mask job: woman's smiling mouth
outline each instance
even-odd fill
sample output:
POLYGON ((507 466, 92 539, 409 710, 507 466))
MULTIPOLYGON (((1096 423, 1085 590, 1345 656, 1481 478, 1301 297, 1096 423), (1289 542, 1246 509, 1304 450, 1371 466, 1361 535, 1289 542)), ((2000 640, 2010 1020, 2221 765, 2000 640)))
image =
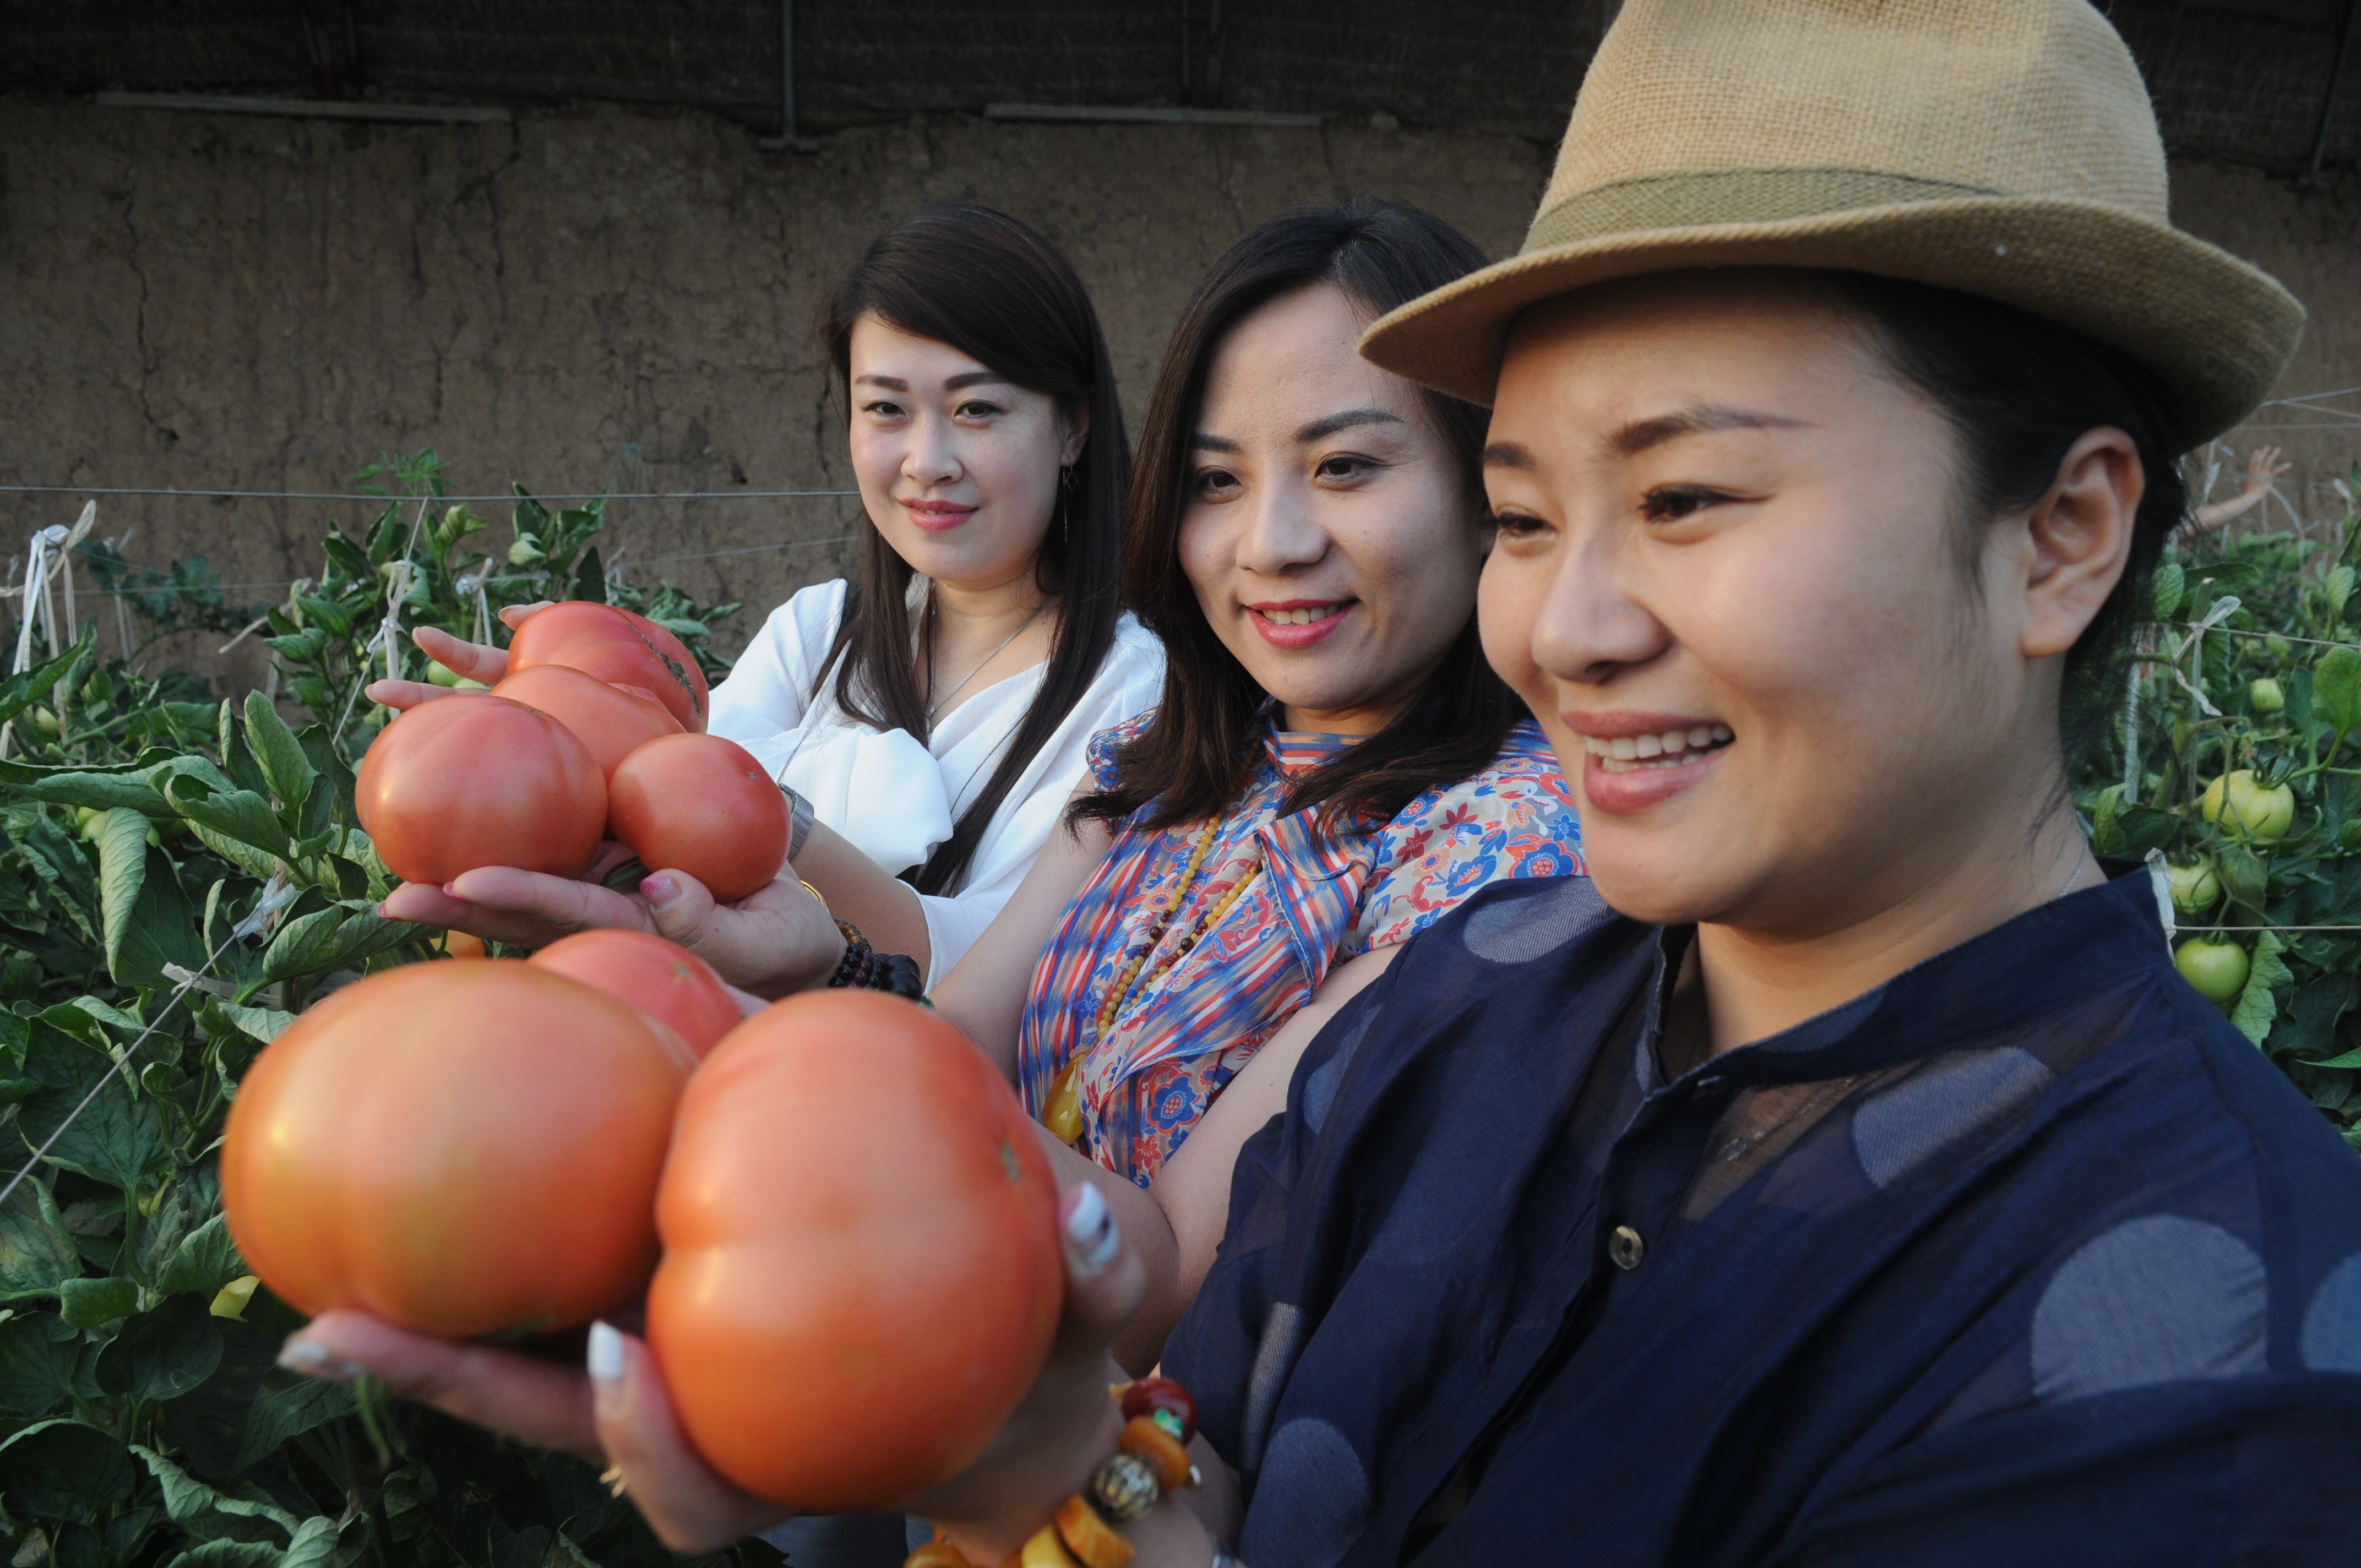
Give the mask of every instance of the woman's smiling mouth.
POLYGON ((1731 727, 1709 718, 1665 713, 1607 712, 1566 712, 1560 716, 1581 741, 1584 751, 1581 782, 1584 798, 1592 809, 1617 816, 1641 812, 1673 798, 1707 775, 1735 738, 1731 727))
POLYGON ((1349 600, 1324 601, 1295 600, 1245 605, 1257 631, 1273 645, 1290 649, 1306 648, 1324 639, 1341 625, 1345 613, 1356 601, 1349 600))
POLYGON ((1729 727, 1717 723, 1701 723, 1687 727, 1609 738, 1588 734, 1583 737, 1586 751, 1608 773, 1623 773, 1643 768, 1673 766, 1729 743, 1735 738, 1729 727))

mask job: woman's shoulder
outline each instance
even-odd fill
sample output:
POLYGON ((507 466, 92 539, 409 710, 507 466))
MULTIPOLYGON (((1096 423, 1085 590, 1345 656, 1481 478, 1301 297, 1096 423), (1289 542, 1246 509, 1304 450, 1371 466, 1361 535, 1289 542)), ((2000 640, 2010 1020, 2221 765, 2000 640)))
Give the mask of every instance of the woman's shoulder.
POLYGON ((1087 750, 1087 761, 1093 778, 1100 789, 1115 789, 1119 777, 1117 753, 1148 729, 1155 721, 1159 708, 1150 707, 1096 731, 1090 740, 1087 750))
POLYGON ((1135 615, 1126 611, 1116 623, 1114 639, 1100 665, 1099 684, 1129 687, 1145 685, 1160 687, 1166 663, 1165 650, 1160 639, 1140 623, 1135 615))
POLYGON ((1554 751, 1536 724, 1528 718, 1512 727, 1494 758, 1479 770, 1458 780, 1438 784, 1411 800, 1387 826, 1384 834, 1416 833, 1443 821, 1536 821, 1573 816, 1576 808, 1573 794, 1554 751))

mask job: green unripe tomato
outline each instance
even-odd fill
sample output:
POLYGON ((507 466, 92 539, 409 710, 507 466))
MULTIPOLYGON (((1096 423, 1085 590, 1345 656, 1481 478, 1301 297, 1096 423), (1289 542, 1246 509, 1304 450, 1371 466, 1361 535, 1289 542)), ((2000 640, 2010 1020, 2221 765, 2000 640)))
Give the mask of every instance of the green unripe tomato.
POLYGON ((2202 994, 2218 1005, 2225 1005, 2235 1000, 2244 987, 2249 972, 2249 959, 2244 949, 2232 943, 2212 941, 2200 938, 2183 943, 2175 953, 2175 969, 2202 994))
POLYGON ((37 707, 31 711, 35 727, 44 734, 54 737, 61 731, 58 716, 47 707, 37 707))
POLYGON ((2257 713, 2268 714, 2280 712, 2284 707, 2284 695, 2279 682, 2272 678, 2265 677, 2254 680, 2249 686, 2249 699, 2251 707, 2257 713))
POLYGON ((2271 843, 2284 837, 2291 827, 2294 806, 2292 789, 2287 784, 2267 789, 2257 784, 2251 770, 2240 769, 2211 782, 2201 799, 2201 810, 2206 821, 2219 827, 2231 837, 2271 843))
POLYGON ((2191 865, 2170 865, 2167 869, 2172 904, 2179 913, 2185 916, 2201 916, 2218 901, 2221 892, 2219 881, 2211 861, 2202 860, 2191 865))
POLYGON ((2271 658, 2283 665, 2292 663, 2293 655, 2292 646, 2284 636, 2275 633, 2266 636, 2265 646, 2271 658))
POLYGON ((75 810, 77 827, 82 838, 87 841, 95 841, 98 837, 99 826, 104 814, 97 809, 79 806, 75 810))
POLYGON ((438 663, 430 661, 427 675, 429 682, 436 685, 448 688, 457 685, 462 678, 458 673, 438 663))

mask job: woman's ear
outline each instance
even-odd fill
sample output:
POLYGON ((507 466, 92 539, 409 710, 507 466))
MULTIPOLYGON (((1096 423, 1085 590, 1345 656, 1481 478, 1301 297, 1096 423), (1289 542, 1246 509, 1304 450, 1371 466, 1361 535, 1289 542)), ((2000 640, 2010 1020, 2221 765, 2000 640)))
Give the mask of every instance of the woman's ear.
POLYGON ((2125 571, 2147 478, 2135 441, 2120 429, 2103 427, 2088 431, 2068 449, 2051 489, 2024 517, 2025 600, 2019 647, 2026 658, 2039 659, 2064 655, 2095 618, 2125 571))
POLYGON ((1070 412, 1063 414, 1060 421, 1064 433, 1060 452, 1060 467, 1070 467, 1077 463, 1088 441, 1091 422, 1090 406, 1086 400, 1078 400, 1070 412))

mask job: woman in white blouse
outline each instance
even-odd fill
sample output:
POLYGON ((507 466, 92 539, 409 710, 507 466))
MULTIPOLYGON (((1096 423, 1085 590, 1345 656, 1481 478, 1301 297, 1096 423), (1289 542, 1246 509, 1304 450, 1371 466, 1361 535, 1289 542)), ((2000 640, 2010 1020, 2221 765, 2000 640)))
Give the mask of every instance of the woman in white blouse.
MULTIPOLYGON (((1085 768, 1090 737, 1153 706, 1162 688, 1162 648, 1118 603, 1119 532, 1130 458, 1105 341, 1087 293, 1063 255, 1031 227, 983 205, 932 206, 882 235, 829 293, 821 330, 848 403, 851 455, 869 528, 862 576, 808 587, 774 611, 712 699, 708 729, 745 745, 799 801, 790 869, 882 951, 908 954, 928 983, 947 973, 1024 879, 1085 768)), ((533 873, 489 867, 441 889, 404 886, 388 902, 389 914, 531 944, 555 934, 529 916, 495 912, 537 902, 509 883, 533 873)), ((419 640, 432 657, 478 680, 497 679, 506 654, 427 630, 419 640)), ((583 908, 581 925, 671 925, 661 889, 649 888, 653 911, 583 908)), ((381 682, 370 695, 401 707, 434 689, 381 682)), ((586 882, 572 896, 588 905, 624 898, 586 882)))

